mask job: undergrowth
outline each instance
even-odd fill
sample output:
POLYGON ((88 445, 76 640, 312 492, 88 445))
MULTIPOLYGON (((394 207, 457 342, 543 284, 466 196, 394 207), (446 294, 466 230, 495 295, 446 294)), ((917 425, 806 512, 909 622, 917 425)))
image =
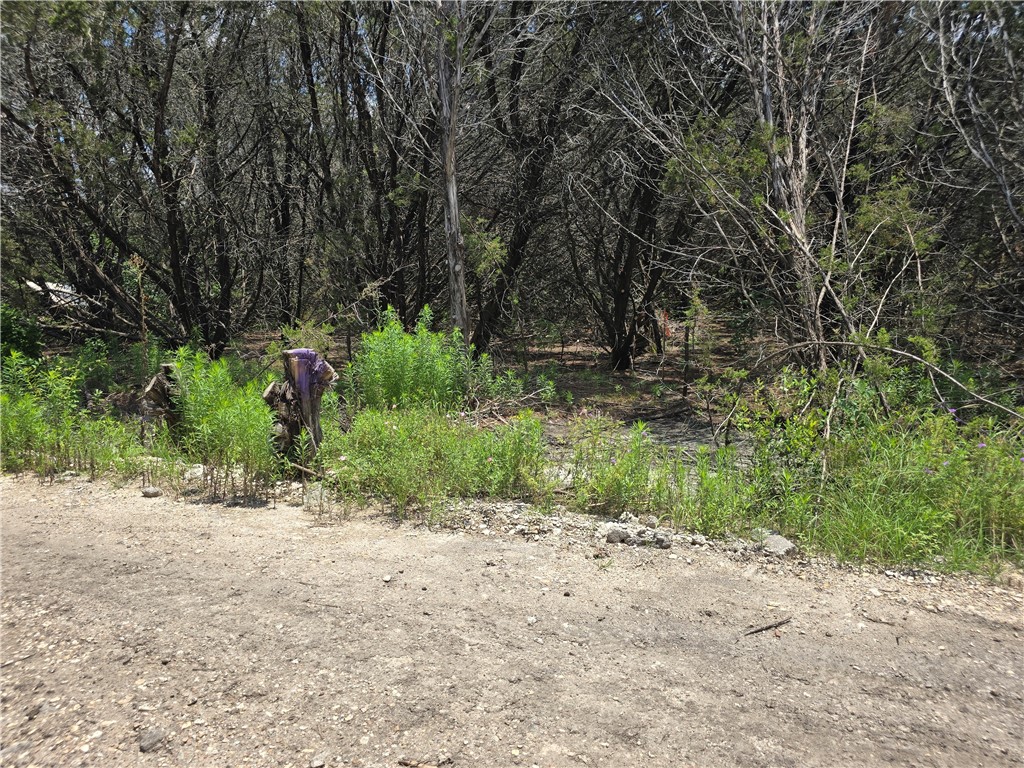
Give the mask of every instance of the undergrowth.
MULTIPOLYGON (((571 421, 568 489, 554 488, 540 418, 528 410, 481 427, 474 406, 490 398, 504 398, 506 414, 523 394, 523 382, 512 374, 494 376, 489 358, 474 359, 458 337, 430 331, 430 311, 425 309, 413 333, 406 333, 392 311, 378 330, 367 335, 347 372, 344 401, 332 390, 322 399, 324 439, 315 458, 308 439, 301 441, 298 460, 336 498, 357 502, 380 500, 402 516, 454 497, 520 498, 546 502, 565 491, 573 508, 602 516, 653 515, 670 525, 719 537, 770 528, 798 540, 806 549, 847 560, 921 564, 944 569, 979 569, 1008 559, 1020 563, 1024 546, 1024 445, 1020 425, 956 400, 921 371, 874 361, 856 374, 811 376, 788 370, 741 398, 730 394, 731 433, 741 435, 737 446, 707 447, 690 454, 656 443, 642 421, 628 427, 601 417, 571 421)), ((275 454, 271 437, 272 415, 260 396, 270 374, 253 375, 252 364, 229 357, 214 361, 189 348, 176 352, 174 382, 180 419, 174 429, 143 429, 140 421, 115 418, 99 395, 119 379, 142 379, 158 360, 151 347, 116 355, 102 342, 91 342, 68 358, 34 358, 11 348, 0 368, 0 463, 5 471, 31 470, 49 476, 64 471, 156 478, 180 492, 186 470, 201 463, 206 490, 217 496, 265 497, 289 465, 275 454)), ((547 404, 558 398, 550 378, 538 378, 538 399, 547 404)))
POLYGON ((572 499, 578 509, 611 515, 651 513, 678 526, 713 536, 740 535, 763 529, 777 530, 800 541, 806 548, 843 559, 884 563, 918 563, 944 569, 979 569, 1004 559, 1021 562, 1024 545, 1024 441, 1019 430, 983 413, 967 419, 968 410, 951 407, 949 399, 936 409, 926 385, 901 372, 872 387, 862 378, 843 385, 835 379, 817 380, 785 372, 771 390, 761 389, 738 408, 747 457, 732 447, 699 450, 693 457, 657 445, 639 422, 623 437, 624 427, 602 419, 580 420, 569 431, 573 445, 572 499))
POLYGON ((31 470, 47 477, 68 470, 88 473, 92 477, 108 473, 126 476, 139 472, 143 450, 138 431, 110 415, 91 415, 85 411, 82 391, 83 373, 80 367, 70 361, 59 359, 48 361, 31 358, 12 350, 3 360, 0 399, 0 463, 5 471, 31 470))
POLYGON ((378 330, 362 335, 360 350, 346 369, 346 393, 350 407, 356 410, 427 406, 443 411, 459 410, 469 403, 495 395, 510 387, 522 389, 515 376, 494 378, 490 357, 484 353, 474 360, 473 350, 465 346, 460 332, 443 333, 431 331, 432 311, 428 305, 422 310, 412 334, 406 332, 394 309, 389 307, 378 330))
POLYGON ((274 450, 271 435, 273 418, 261 395, 272 374, 243 383, 237 383, 227 359, 212 361, 203 353, 184 348, 176 354, 174 381, 181 420, 177 442, 187 457, 207 467, 206 484, 214 495, 228 494, 254 497, 267 491, 280 472, 280 462, 274 450))
MULTIPOLYGON (((525 411, 512 418, 507 425, 483 428, 470 423, 463 414, 443 414, 430 407, 385 410, 367 409, 356 414, 347 433, 327 428, 320 454, 329 484, 341 497, 349 499, 380 499, 392 504, 400 516, 414 508, 423 509, 437 499, 457 497, 537 498, 544 493, 544 445, 541 422, 532 412, 525 411)), ((325 410, 337 406, 327 400, 325 410)))

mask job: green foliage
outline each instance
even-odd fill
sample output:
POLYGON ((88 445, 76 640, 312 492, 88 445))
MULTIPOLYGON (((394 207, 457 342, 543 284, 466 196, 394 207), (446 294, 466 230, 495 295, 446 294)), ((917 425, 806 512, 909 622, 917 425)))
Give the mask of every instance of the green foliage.
POLYGON ((748 475, 739 466, 733 449, 722 449, 714 453, 704 448, 698 451, 694 462, 675 455, 653 443, 643 422, 636 422, 624 437, 621 424, 602 417, 576 420, 570 430, 570 439, 574 445, 572 484, 575 506, 580 509, 616 516, 626 513, 636 515, 653 513, 660 517, 671 519, 674 525, 714 536, 746 530, 752 524, 750 515, 753 497, 748 475))
POLYGON ((674 498, 670 508, 673 523, 678 526, 688 528, 709 536, 718 536, 747 530, 753 523, 751 515, 754 499, 753 489, 747 473, 740 469, 735 451, 730 448, 721 449, 713 453, 705 447, 697 451, 695 466, 677 459, 671 463, 674 498))
POLYGON ((10 352, 16 351, 30 358, 38 358, 42 351, 41 333, 35 321, 10 305, 0 302, 0 358, 6 358, 10 352))
POLYGON ((115 374, 114 359, 108 344, 102 340, 93 338, 88 340, 77 350, 73 357, 77 370, 81 372, 82 384, 88 391, 94 391, 109 392, 115 387, 115 374))
POLYGON ((402 407, 427 405, 442 410, 456 410, 466 404, 472 396, 488 394, 493 384, 490 358, 485 354, 474 362, 471 350, 466 348, 458 331, 448 334, 430 331, 432 314, 427 306, 420 315, 413 333, 406 333, 395 311, 389 307, 379 330, 363 335, 359 351, 347 368, 347 387, 350 407, 384 410, 396 406, 402 407))
POLYGON ((995 558, 1021 559, 1024 548, 1024 438, 989 417, 964 422, 955 408, 935 409, 925 396, 926 384, 908 368, 889 368, 884 379, 881 371, 843 383, 832 373, 813 378, 787 369, 772 386, 758 389, 738 417, 754 449, 748 461, 741 461, 735 449, 701 450, 691 459, 655 446, 639 422, 624 437, 622 425, 604 418, 580 419, 571 426, 570 439, 574 446, 572 488, 575 507, 610 515, 653 513, 679 526, 713 536, 742 534, 756 527, 773 528, 802 541, 808 548, 846 559, 891 563, 915 563, 944 568, 978 568, 995 558))
POLYGON ((52 474, 65 470, 86 471, 93 477, 106 472, 128 475, 137 471, 141 463, 142 447, 136 430, 109 417, 89 419, 81 407, 81 392, 85 373, 78 361, 59 358, 51 361, 34 360, 13 351, 4 361, 2 376, 3 387, 0 399, 3 417, 0 421, 0 453, 3 469, 10 471, 33 470, 41 474, 52 474))
POLYGON ((978 567, 991 557, 1020 557, 1024 541, 1024 442, 1018 434, 988 419, 962 420, 953 407, 937 412, 928 400, 927 383, 908 369, 876 368, 869 379, 859 377, 841 387, 830 415, 831 431, 825 438, 826 409, 813 405, 817 390, 836 393, 834 382, 795 378, 801 401, 810 392, 809 406, 788 415, 785 393, 752 423, 755 446, 751 478, 761 522, 799 537, 810 546, 843 558, 884 562, 946 563, 948 567, 978 567))
POLYGON ((616 516, 624 512, 637 513, 654 511, 656 504, 654 466, 658 453, 643 423, 639 421, 631 427, 627 439, 620 438, 621 425, 604 417, 579 418, 570 425, 569 438, 574 447, 572 462, 572 486, 574 501, 577 508, 616 516))
MULTIPOLYGON (((367 409, 355 415, 349 432, 343 434, 333 428, 325 428, 325 439, 320 452, 321 459, 328 468, 331 481, 341 495, 356 498, 371 496, 389 500, 400 514, 439 498, 478 496, 532 498, 543 492, 544 446, 541 422, 529 411, 520 413, 509 424, 490 429, 477 428, 460 416, 440 414, 430 407, 383 410, 367 409)), ((336 407, 333 402, 325 402, 325 407, 336 407)))
POLYGON ((278 473, 280 467, 271 442, 272 414, 261 396, 267 380, 256 380, 240 385, 236 382, 227 359, 210 361, 205 354, 185 348, 177 352, 175 380, 179 408, 182 417, 180 444, 188 457, 207 466, 211 493, 222 494, 229 490, 247 497, 254 496, 265 490, 278 473))
POLYGON ((33 395, 29 393, 13 395, 4 390, 0 394, 0 457, 4 471, 19 471, 31 466, 36 455, 45 443, 45 428, 41 406, 33 395))
POLYGON ((507 247, 498 235, 487 231, 487 221, 481 218, 473 220, 463 217, 463 231, 467 262, 476 274, 488 285, 493 285, 508 257, 507 247))
POLYGON ((886 561, 930 562, 938 556, 955 567, 969 566, 992 554, 1011 554, 1024 548, 1024 442, 1005 432, 990 431, 977 424, 959 427, 952 414, 922 414, 912 418, 905 414, 899 422, 885 421, 843 432, 824 448, 830 470, 821 494, 821 514, 807 530, 807 539, 845 557, 886 561))
POLYGON ((292 326, 285 327, 281 331, 285 341, 275 341, 268 346, 266 356, 276 361, 285 349, 305 348, 312 349, 323 355, 327 354, 331 346, 335 327, 327 323, 322 324, 307 320, 292 326))

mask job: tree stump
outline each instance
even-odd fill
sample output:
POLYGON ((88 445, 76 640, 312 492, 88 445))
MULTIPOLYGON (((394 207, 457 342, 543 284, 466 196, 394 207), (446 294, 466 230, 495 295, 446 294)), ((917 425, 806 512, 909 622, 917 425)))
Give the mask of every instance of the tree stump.
POLYGON ((175 368, 174 364, 166 363, 161 365, 161 370, 151 380, 145 389, 142 397, 145 409, 151 417, 163 418, 168 427, 173 429, 180 421, 181 417, 174 400, 174 388, 173 377, 175 368))
POLYGON ((275 437, 279 449, 283 454, 293 449, 304 427, 309 435, 314 455, 323 440, 320 420, 321 400, 323 395, 338 379, 336 372, 318 353, 310 349, 294 349, 285 351, 282 355, 286 381, 271 383, 263 393, 263 398, 276 414, 274 429, 275 437))

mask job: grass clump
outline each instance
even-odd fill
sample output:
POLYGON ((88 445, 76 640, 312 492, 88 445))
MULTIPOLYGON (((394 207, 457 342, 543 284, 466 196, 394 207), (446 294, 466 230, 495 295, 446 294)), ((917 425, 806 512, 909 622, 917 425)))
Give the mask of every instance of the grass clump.
MULTIPOLYGON (((812 405, 779 420, 777 405, 751 425, 755 446, 751 476, 759 519, 764 524, 796 537, 812 548, 848 560, 912 563, 955 569, 975 569, 1002 558, 1021 561, 1024 544, 1024 443, 1018 430, 987 417, 964 420, 954 407, 930 407, 904 372, 890 388, 869 387, 860 379, 843 388, 832 386, 834 409, 812 405), (877 406, 883 392, 889 408, 877 406)), ((804 394, 814 387, 802 386, 804 394)))
POLYGON ((670 464, 672 497, 669 510, 674 525, 716 537, 747 532, 756 525, 754 487, 747 472, 739 464, 736 451, 729 447, 719 449, 713 452, 703 446, 698 450, 693 464, 676 457, 670 464))
POLYGON ((571 487, 574 506, 579 510, 611 516, 651 514, 670 520, 676 526, 714 536, 742 532, 752 526, 751 511, 754 500, 749 478, 738 465, 736 451, 727 448, 712 452, 705 448, 700 449, 692 461, 655 443, 643 422, 636 422, 625 432, 624 425, 603 417, 576 419, 569 429, 570 440, 574 445, 571 487))
POLYGON ((997 554, 1019 559, 1024 543, 1024 443, 1007 433, 973 426, 961 430, 950 415, 927 414, 909 423, 895 424, 883 422, 844 433, 822 449, 830 471, 819 492, 820 499, 815 515, 801 526, 803 537, 810 543, 849 559, 946 563, 955 568, 972 567, 997 554))
POLYGON ((614 516, 624 513, 663 512, 662 475, 658 461, 663 458, 652 442, 643 422, 638 422, 631 427, 627 437, 621 437, 622 425, 609 419, 600 416, 576 419, 570 426, 569 438, 574 447, 572 459, 572 495, 575 506, 582 510, 614 516))
POLYGON ((487 354, 474 361, 471 350, 465 346, 458 331, 447 334, 431 331, 432 314, 429 307, 425 307, 419 316, 413 333, 406 333, 394 309, 388 307, 379 330, 363 335, 359 351, 347 368, 348 402, 352 408, 385 410, 393 407, 430 406, 445 411, 459 410, 473 395, 486 395, 493 384, 491 362, 487 354))
MULTIPOLYGON (((748 421, 746 435, 753 452, 745 459, 733 448, 701 449, 692 457, 657 446, 639 421, 627 431, 622 424, 601 418, 580 419, 571 425, 572 459, 571 498, 576 509, 611 516, 653 514, 680 527, 712 536, 742 535, 764 528, 781 531, 811 549, 844 560, 918 564, 945 569, 978 569, 1007 558, 1021 563, 1024 546, 1024 443, 1019 432, 988 417, 964 422, 953 408, 938 412, 913 403, 876 412, 857 398, 877 396, 857 383, 845 392, 831 413, 813 405, 788 412, 777 406, 748 421)), ((803 399, 814 387, 799 387, 803 399)))
POLYGON ((390 502, 401 515, 413 508, 421 508, 437 499, 456 497, 510 497, 533 498, 543 492, 544 447, 541 423, 535 415, 527 411, 519 414, 506 425, 485 429, 473 425, 460 416, 440 414, 430 407, 385 410, 367 409, 356 414, 347 433, 327 430, 321 454, 331 481, 341 495, 351 498, 377 497, 390 502))

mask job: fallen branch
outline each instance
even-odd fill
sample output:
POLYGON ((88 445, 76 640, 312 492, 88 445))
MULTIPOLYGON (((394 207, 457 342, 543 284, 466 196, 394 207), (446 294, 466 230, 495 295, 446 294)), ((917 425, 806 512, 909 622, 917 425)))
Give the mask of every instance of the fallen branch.
POLYGON ((299 470, 308 476, 313 477, 319 477, 318 473, 306 467, 293 462, 289 461, 289 467, 299 470))
POLYGON ((9 666, 26 660, 33 657, 36 654, 33 652, 19 658, 9 660, 0 664, 0 668, 5 668, 9 666))
POLYGON ((788 617, 781 620, 767 625, 756 628, 744 633, 744 636, 748 636, 779 628, 791 622, 792 617, 788 617))

